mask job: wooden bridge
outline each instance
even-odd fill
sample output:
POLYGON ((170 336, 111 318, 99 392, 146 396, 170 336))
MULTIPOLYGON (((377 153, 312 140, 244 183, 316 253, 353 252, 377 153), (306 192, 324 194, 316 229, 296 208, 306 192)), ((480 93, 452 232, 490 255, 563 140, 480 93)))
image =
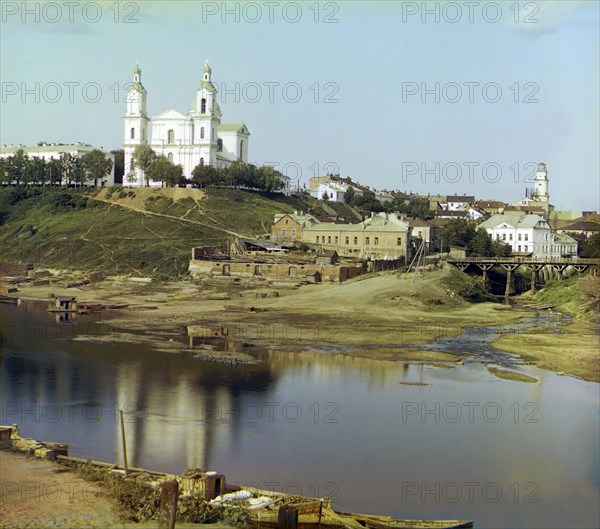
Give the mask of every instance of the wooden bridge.
POLYGON ((459 268, 460 270, 465 271, 468 266, 475 265, 482 270, 483 276, 483 286, 484 290, 488 291, 488 271, 495 266, 500 266, 507 271, 507 275, 505 293, 506 298, 510 295, 512 287, 513 273, 521 266, 528 266, 531 270, 531 289, 534 294, 537 290, 537 286, 538 274, 541 269, 547 266, 551 266, 561 275, 567 267, 572 267, 580 274, 584 272, 589 268, 594 268, 597 270, 600 266, 600 259, 574 258, 544 258, 522 257, 516 257, 478 257, 448 258, 447 262, 459 268))

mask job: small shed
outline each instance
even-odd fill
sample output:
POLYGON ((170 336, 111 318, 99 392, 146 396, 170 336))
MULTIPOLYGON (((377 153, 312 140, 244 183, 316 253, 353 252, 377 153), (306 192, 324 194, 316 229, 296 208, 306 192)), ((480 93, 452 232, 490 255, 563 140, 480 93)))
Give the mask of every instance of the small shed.
POLYGON ((190 469, 181 474, 183 490, 187 492, 192 491, 198 491, 205 501, 209 501, 226 492, 226 481, 225 476, 214 471, 203 471, 199 469, 190 469))
POLYGON ((333 250, 326 250, 321 251, 318 255, 316 259, 316 263, 322 265, 329 265, 337 263, 339 257, 337 251, 333 250))
POLYGON ((56 311, 71 312, 75 312, 77 309, 77 297, 65 297, 61 296, 56 298, 55 303, 55 307, 56 311))
POLYGON ((320 271, 316 270, 312 270, 307 272, 306 277, 307 281, 310 283, 314 284, 321 283, 322 279, 322 275, 320 271))

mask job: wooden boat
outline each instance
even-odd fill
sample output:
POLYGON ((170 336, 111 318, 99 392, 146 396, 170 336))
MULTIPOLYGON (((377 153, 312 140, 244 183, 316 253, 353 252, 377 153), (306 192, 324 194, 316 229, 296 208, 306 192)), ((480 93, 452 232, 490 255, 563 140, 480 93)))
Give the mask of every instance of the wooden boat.
POLYGON ((443 529, 468 529, 473 528, 473 522, 466 520, 420 520, 398 519, 388 516, 337 512, 333 509, 329 498, 313 498, 289 495, 272 491, 268 491, 247 487, 239 490, 251 492, 253 501, 267 500, 271 501, 263 501, 264 507, 258 508, 249 507, 252 517, 254 527, 267 527, 293 529, 443 529))
POLYGON ((18 304, 19 302, 19 298, 17 297, 13 297, 4 295, 0 295, 0 303, 13 304, 18 304))

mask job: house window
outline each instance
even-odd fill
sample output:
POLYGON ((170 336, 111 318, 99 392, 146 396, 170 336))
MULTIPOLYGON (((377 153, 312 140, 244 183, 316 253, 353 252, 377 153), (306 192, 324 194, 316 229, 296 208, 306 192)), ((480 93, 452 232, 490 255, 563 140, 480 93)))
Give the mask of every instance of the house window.
POLYGON ((206 98, 202 98, 201 103, 201 114, 205 114, 206 112, 206 98))
POLYGON ((195 126, 192 122, 191 127, 191 143, 194 144, 195 142, 195 126))
POLYGON ((292 229, 292 236, 295 237, 296 235, 296 229, 292 229))
POLYGON ((506 241, 506 234, 502 234, 502 240, 505 241, 506 241))
POLYGON ((131 139, 135 139, 135 129, 133 126, 130 131, 130 137, 131 139))
POLYGON ((518 236, 518 241, 521 241, 522 239, 522 234, 519 233, 518 236))
POLYGON ((219 138, 217 141, 217 149, 220 153, 223 149, 223 140, 219 138))
POLYGON ((400 237, 398 237, 397 240, 397 246, 401 246, 401 243, 402 241, 400 237))
POLYGON ((205 137, 205 128, 203 127, 201 127, 200 132, 200 139, 204 139, 205 137))
POLYGON ((357 245, 358 243, 358 237, 354 237, 354 245, 357 245))
POLYGON ((243 140, 240 140, 239 149, 239 158, 241 161, 243 154, 243 140))
POLYGON ((281 231, 282 236, 285 237, 286 235, 286 230, 284 227, 281 231))
POLYGON ((167 158, 170 161, 168 162, 173 162, 173 153, 168 153, 167 158))
POLYGON ((204 166, 204 159, 202 156, 200 159, 200 165, 203 166, 204 166))
POLYGON ((334 239, 335 244, 338 244, 338 238, 339 237, 335 236, 335 241, 334 239))
POLYGON ((322 236, 322 243, 325 243, 325 236, 322 236))
POLYGON ((518 245, 518 252, 521 252, 521 245, 518 245))
POLYGON ((528 236, 527 232, 524 236, 524 240, 527 241, 528 241, 528 236))
POLYGON ((318 245, 319 241, 319 236, 316 236, 316 242, 318 245))
POLYGON ((331 243, 331 236, 328 236, 327 241, 329 243, 331 243))
POLYGON ((509 240, 512 241, 513 240, 513 236, 512 232, 509 236, 509 240))
POLYGON ((496 236, 496 240, 500 240, 500 234, 497 233, 496 236))
POLYGON ((349 245, 349 237, 345 237, 345 244, 348 245, 349 245))
POLYGON ((286 218, 284 222, 286 225, 289 223, 289 219, 286 218))
POLYGON ((370 237, 366 237, 365 242, 366 245, 369 245, 370 243, 370 237))
POLYGON ((374 240, 374 245, 378 245, 379 244, 379 240, 378 237, 375 237, 374 240))
POLYGON ((167 144, 172 144, 175 142, 174 137, 174 131, 175 130, 171 129, 168 132, 167 144))

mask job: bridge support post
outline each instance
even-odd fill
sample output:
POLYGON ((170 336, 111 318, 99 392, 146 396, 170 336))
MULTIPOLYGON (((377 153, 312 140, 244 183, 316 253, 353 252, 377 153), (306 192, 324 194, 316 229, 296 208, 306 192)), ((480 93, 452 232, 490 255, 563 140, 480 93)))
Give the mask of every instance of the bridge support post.
POLYGON ((538 272, 542 269, 544 265, 542 264, 531 264, 532 273, 531 274, 531 291, 533 295, 537 292, 537 288, 538 272))
POLYGON ((501 265, 507 272, 505 295, 506 301, 508 302, 509 297, 513 290, 513 286, 514 278, 513 273, 520 265, 520 263, 502 263, 501 265))
POLYGON ((573 265, 579 276, 581 273, 585 272, 585 270, 590 266, 586 264, 575 264, 573 265))
POLYGON ((566 269, 568 265, 560 264, 556 265, 553 265, 553 266, 557 273, 557 281, 561 281, 563 277, 563 273, 565 269, 566 269))
POLYGON ((483 288, 485 292, 488 292, 488 272, 493 266, 493 264, 487 263, 477 263, 477 266, 482 270, 482 274, 483 288))

